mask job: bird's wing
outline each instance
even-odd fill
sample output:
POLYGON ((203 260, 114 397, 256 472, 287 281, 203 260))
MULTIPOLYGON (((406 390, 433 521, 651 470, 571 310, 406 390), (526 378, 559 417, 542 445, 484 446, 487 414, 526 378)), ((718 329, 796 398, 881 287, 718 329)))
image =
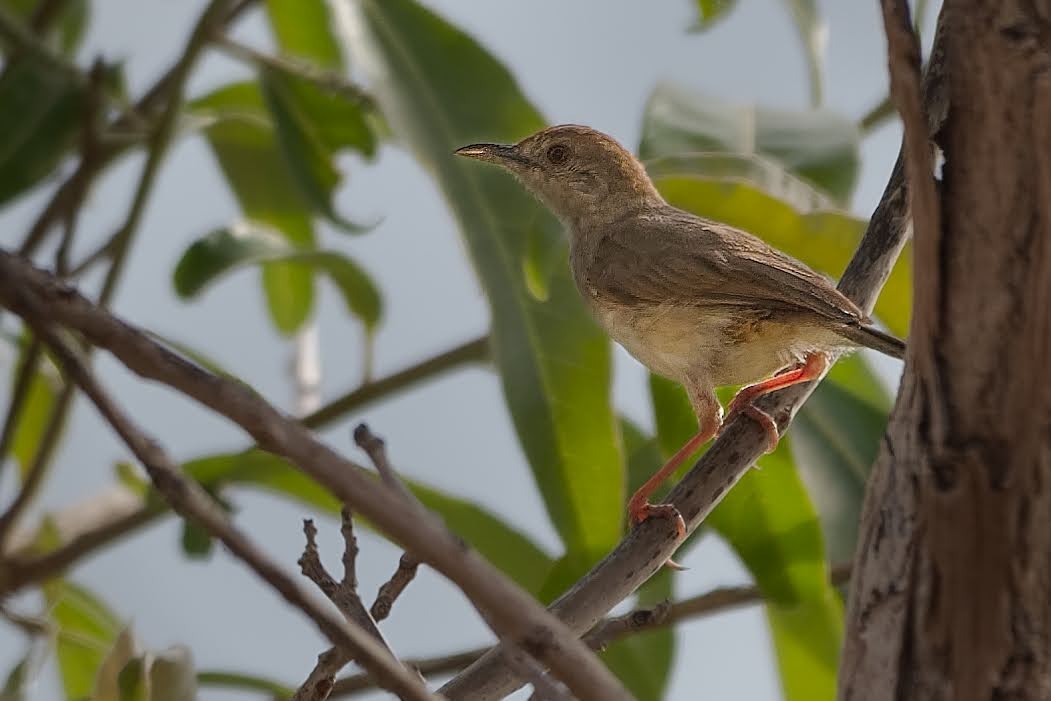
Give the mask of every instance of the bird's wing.
POLYGON ((587 267, 585 279, 595 294, 628 306, 671 303, 687 306, 728 306, 760 311, 815 314, 828 320, 853 325, 864 319, 863 313, 825 278, 798 261, 772 248, 751 234, 668 207, 657 213, 627 220, 604 231, 587 267))

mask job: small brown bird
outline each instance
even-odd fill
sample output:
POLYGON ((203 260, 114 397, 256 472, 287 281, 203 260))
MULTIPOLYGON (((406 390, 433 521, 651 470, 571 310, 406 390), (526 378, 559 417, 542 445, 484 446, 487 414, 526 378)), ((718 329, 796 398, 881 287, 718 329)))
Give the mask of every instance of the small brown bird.
POLYGON ((870 326, 867 317, 825 278, 747 232, 676 209, 663 200, 639 161, 612 138, 586 126, 566 125, 543 129, 514 145, 474 144, 455 151, 459 155, 493 163, 510 171, 564 223, 569 235, 572 271, 578 289, 607 333, 649 369, 684 386, 698 420, 699 431, 630 498, 629 515, 636 524, 655 514, 674 518, 681 537, 686 531, 682 517, 671 504, 648 504, 649 496, 680 464, 720 430, 723 412, 715 393, 715 387, 756 382, 740 390, 728 410, 749 415, 767 430, 772 450, 779 438, 775 422, 750 403, 762 394, 819 377, 827 367, 829 351, 867 346, 897 358, 903 357, 904 342, 870 326))

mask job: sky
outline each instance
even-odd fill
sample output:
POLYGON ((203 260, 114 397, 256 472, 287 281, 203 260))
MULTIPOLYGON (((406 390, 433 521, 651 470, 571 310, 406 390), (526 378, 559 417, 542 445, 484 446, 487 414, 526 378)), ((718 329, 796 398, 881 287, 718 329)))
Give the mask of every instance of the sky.
MULTIPOLYGON (((725 99, 801 110, 809 104, 805 64, 784 5, 776 0, 749 0, 709 34, 688 33, 695 12, 690 0, 645 3, 601 0, 424 0, 426 4, 474 36, 513 71, 521 88, 551 123, 586 123, 632 146, 637 144, 644 102, 658 81, 669 81, 725 99)), ((184 642, 191 647, 199 667, 263 673, 294 685, 305 677, 325 643, 310 623, 256 581, 252 574, 220 549, 206 563, 185 561, 179 550, 180 523, 168 517, 73 570, 70 578, 103 595, 150 649, 184 642)), ((464 254, 458 233, 436 186, 408 154, 388 144, 373 164, 346 156, 347 183, 337 197, 337 209, 359 220, 381 220, 374 233, 351 239, 326 232, 325 240, 359 259, 381 284, 387 310, 376 345, 376 375, 397 370, 485 332, 489 311, 464 254)), ((121 316, 167 336, 191 342, 285 408, 292 407, 291 346, 276 334, 266 316, 255 271, 241 271, 189 305, 176 299, 170 282, 173 265, 190 241, 237 218, 236 206, 202 139, 189 134, 178 142, 163 169, 113 306, 121 316)), ((361 419, 387 439, 393 462, 403 474, 485 504, 555 554, 558 546, 518 444, 494 374, 466 368, 347 417, 324 437, 359 461, 348 432, 361 419)), ((748 699, 762 701, 781 698, 762 612, 752 607, 692 622, 679 628, 679 655, 666 698, 748 699)), ((204 1, 108 0, 94 2, 92 22, 80 59, 124 60, 132 95, 146 87, 176 58, 204 1)), ((825 96, 827 108, 857 119, 887 95, 884 42, 878 2, 827 0, 818 4, 827 24, 825 96)), ((102 354, 96 365, 105 383, 136 418, 180 460, 243 447, 248 443, 230 424, 164 389, 142 384, 102 354)), ((422 572, 382 626, 392 645, 403 657, 443 654, 490 641, 492 637, 457 591, 434 573, 422 572)), ((51 478, 32 517, 97 494, 113 481, 113 464, 129 456, 82 399, 78 401, 51 478)), ((335 566, 341 545, 336 521, 277 498, 255 493, 236 493, 236 522, 292 571, 302 548, 301 518, 318 516, 322 554, 335 566)), ((325 398, 338 395, 360 382, 360 330, 346 315, 338 296, 324 289, 317 314, 325 398)), ((111 234, 125 213, 143 159, 131 156, 108 173, 83 212, 74 260, 111 234)), ((866 217, 877 201, 897 152, 901 131, 891 123, 863 141, 861 178, 851 208, 866 217)), ((747 574, 727 549, 710 537, 691 555, 677 592, 686 597, 719 585, 747 583, 747 574)), ((617 407, 645 426, 651 426, 643 368, 618 348, 615 389, 617 407)), ((395 568, 400 551, 368 532, 360 534, 359 577, 367 601, 395 568)), ((15 246, 38 211, 46 193, 35 193, 0 213, 0 246, 15 246)), ((244 67, 212 51, 190 82, 191 96, 248 74, 244 67)), ((236 29, 237 38, 265 49, 270 41, 263 18, 253 13, 236 29)), ((9 628, 0 628, 0 670, 7 670, 22 652, 22 638, 9 628)), ((52 669, 42 671, 31 699, 58 698, 60 691, 52 669)), ((8 396, 11 356, 0 348, 0 396, 8 396)), ((255 696, 207 690, 201 700, 229 701, 255 696)), ((0 496, 9 500, 14 484, 0 481, 0 496)), ((16 603, 30 611, 36 601, 21 596, 16 603)))

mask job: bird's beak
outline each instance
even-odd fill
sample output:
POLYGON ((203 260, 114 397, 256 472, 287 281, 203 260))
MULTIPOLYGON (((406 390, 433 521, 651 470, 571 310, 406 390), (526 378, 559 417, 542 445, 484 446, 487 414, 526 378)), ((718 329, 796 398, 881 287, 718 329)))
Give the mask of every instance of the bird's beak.
POLYGON ((485 143, 480 143, 462 147, 453 152, 457 155, 496 164, 509 168, 531 165, 531 161, 521 155, 516 146, 485 143))

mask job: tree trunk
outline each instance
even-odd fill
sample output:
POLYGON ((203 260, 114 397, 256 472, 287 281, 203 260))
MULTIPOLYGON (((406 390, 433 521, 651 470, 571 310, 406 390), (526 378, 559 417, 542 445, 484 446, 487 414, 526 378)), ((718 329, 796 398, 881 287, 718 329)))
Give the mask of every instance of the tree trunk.
POLYGON ((1044 370, 1051 357, 1051 0, 945 0, 945 65, 949 94, 949 116, 937 139, 945 155, 940 193, 940 231, 916 233, 936 237, 929 260, 916 255, 916 305, 903 384, 866 494, 840 679, 840 699, 934 699, 952 701, 1003 699, 1051 700, 1051 388, 1044 370))

